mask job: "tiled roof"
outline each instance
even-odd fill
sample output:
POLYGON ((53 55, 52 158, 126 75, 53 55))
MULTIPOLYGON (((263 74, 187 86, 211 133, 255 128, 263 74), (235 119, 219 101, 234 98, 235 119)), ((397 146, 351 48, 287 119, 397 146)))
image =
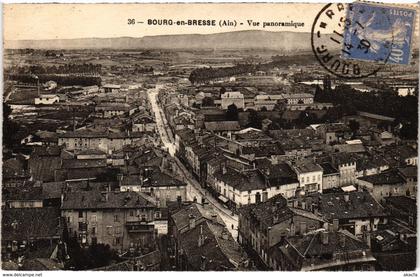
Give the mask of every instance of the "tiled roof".
POLYGON ((296 171, 300 174, 312 172, 317 171, 321 171, 323 170, 321 166, 309 160, 302 160, 304 161, 299 161, 295 164, 293 166, 296 171))
POLYGON ((398 168, 398 172, 400 173, 402 177, 409 178, 413 178, 417 179, 417 166, 408 166, 406 167, 398 168))
POLYGON ((411 213, 415 214, 417 210, 417 206, 416 199, 404 196, 391 196, 385 198, 387 204, 391 204, 395 207, 399 208, 411 213))
POLYGON ((369 192, 352 192, 348 193, 333 193, 321 195, 319 197, 320 212, 323 216, 325 218, 329 220, 336 219, 366 218, 377 217, 382 217, 387 215, 383 207, 371 196, 369 192), (347 202, 345 199, 345 195, 348 195, 349 199, 347 202))
POLYGON ((398 174, 396 170, 389 170, 378 174, 366 176, 357 179, 362 180, 373 184, 374 185, 401 185, 405 184, 405 182, 403 178, 398 174))
POLYGON ((205 122, 204 124, 206 129, 212 131, 235 131, 240 130, 240 126, 238 122, 239 121, 219 121, 215 122, 205 122))
POLYGON ((59 169, 61 166, 61 160, 60 156, 32 156, 29 160, 29 165, 30 173, 34 180, 44 181, 48 182, 49 181, 53 181, 54 179, 54 171, 55 169, 59 169))
POLYGON ((370 251, 368 246, 346 231, 327 232, 325 231, 318 231, 302 236, 290 237, 285 240, 285 242, 275 245, 271 251, 278 251, 282 252, 283 256, 287 258, 289 262, 295 266, 295 270, 321 270, 324 268, 333 267, 342 264, 358 262, 373 262, 375 260, 370 251), (322 243, 322 234, 328 237, 328 243, 322 243))
POLYGON ((240 247, 233 239, 226 229, 225 227, 206 220, 199 224, 193 229, 181 234, 180 243, 181 247, 185 252, 189 265, 189 270, 223 271, 230 270, 234 270, 241 261, 246 258, 240 247), (198 244, 200 234, 204 240, 203 245, 198 244), (226 233, 225 238, 222 238, 222 232, 226 233), (203 258, 205 261, 205 265, 203 268, 203 258))
POLYGON ((115 191, 107 192, 102 192, 91 190, 93 191, 82 191, 72 192, 66 193, 62 205, 61 209, 122 209, 133 208, 150 207, 154 207, 154 203, 148 200, 147 197, 139 193, 133 192, 119 192, 115 191), (106 194, 108 195, 108 199, 106 199, 106 194))
POLYGON ((264 202, 257 204, 253 204, 244 206, 240 209, 240 213, 247 217, 253 217, 258 221, 264 223, 265 226, 272 226, 279 223, 289 219, 293 216, 293 212, 289 208, 287 205, 287 201, 282 195, 277 195, 264 202))
POLYGON ((321 168, 322 166, 323 171, 323 175, 337 174, 339 173, 337 169, 333 167, 330 163, 320 163, 321 168))
POLYGON ((215 178, 227 184, 237 190, 242 191, 246 191, 267 188, 263 178, 260 173, 256 170, 241 173, 228 167, 226 169, 226 173, 223 173, 223 170, 219 170, 215 172, 215 178))
POLYGON ((76 159, 70 159, 66 160, 62 160, 62 168, 64 169, 68 169, 87 168, 91 168, 106 167, 107 165, 106 159, 84 159, 80 160, 76 159))

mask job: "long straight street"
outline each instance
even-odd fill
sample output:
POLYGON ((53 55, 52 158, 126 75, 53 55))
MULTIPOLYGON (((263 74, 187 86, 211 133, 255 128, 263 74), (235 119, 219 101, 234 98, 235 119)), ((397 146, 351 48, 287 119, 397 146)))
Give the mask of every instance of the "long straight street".
POLYGON ((184 181, 187 183, 187 195, 190 200, 197 199, 198 202, 204 197, 207 201, 219 215, 225 223, 232 236, 236 239, 237 235, 238 215, 232 215, 231 211, 225 207, 210 195, 195 179, 192 175, 182 163, 175 155, 175 147, 174 138, 169 135, 170 129, 165 116, 161 108, 157 102, 157 97, 160 89, 164 89, 164 85, 158 84, 157 83, 156 88, 148 90, 148 97, 154 113, 159 135, 164 146, 176 162, 180 172, 182 173, 184 181))

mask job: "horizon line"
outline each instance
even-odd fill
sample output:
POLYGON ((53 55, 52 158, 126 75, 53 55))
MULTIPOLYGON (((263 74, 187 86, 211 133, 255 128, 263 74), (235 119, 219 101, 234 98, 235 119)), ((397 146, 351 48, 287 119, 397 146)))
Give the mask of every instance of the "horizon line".
POLYGON ((280 31, 258 30, 239 30, 237 31, 216 32, 214 33, 189 33, 181 34, 183 33, 175 34, 165 34, 149 35, 136 37, 134 36, 126 36, 104 37, 85 37, 63 38, 57 38, 35 39, 20 39, 4 40, 4 42, 9 41, 39 41, 60 40, 64 40, 87 39, 101 39, 124 38, 131 38, 138 39, 147 37, 170 36, 194 35, 200 35, 205 36, 219 34, 235 33, 246 32, 256 32, 279 33, 312 33, 308 31, 280 31))

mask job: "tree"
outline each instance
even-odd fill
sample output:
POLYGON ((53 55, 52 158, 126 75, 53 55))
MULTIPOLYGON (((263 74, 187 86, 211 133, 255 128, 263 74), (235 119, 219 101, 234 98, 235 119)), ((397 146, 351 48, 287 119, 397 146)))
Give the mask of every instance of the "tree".
POLYGON ((248 121, 248 127, 252 127, 254 128, 261 129, 262 127, 262 120, 256 111, 251 109, 249 112, 248 121))
POLYGON ((202 106, 214 106, 214 99, 210 97, 204 97, 202 101, 202 106))
POLYGON ((5 103, 3 103, 3 143, 6 147, 11 148, 16 144, 18 143, 18 141, 16 135, 19 129, 19 125, 15 122, 10 119, 9 117, 12 111, 9 105, 5 103))
POLYGON ((353 135, 355 135, 358 130, 359 130, 360 126, 359 122, 355 120, 350 120, 349 123, 349 127, 352 131, 353 135))
POLYGON ((232 104, 228 106, 226 113, 226 120, 229 121, 237 121, 238 119, 238 110, 235 104, 232 104))

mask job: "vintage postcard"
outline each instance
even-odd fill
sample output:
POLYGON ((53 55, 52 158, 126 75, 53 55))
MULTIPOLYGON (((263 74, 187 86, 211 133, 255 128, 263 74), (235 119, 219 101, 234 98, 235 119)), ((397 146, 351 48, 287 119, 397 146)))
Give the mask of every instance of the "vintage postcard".
POLYGON ((37 4, 3 4, 3 69, 1 266, 4 276, 20 276, 18 271, 137 271, 401 271, 401 276, 416 276, 419 49, 419 5, 370 2, 346 3, 273 3, 37 4))

